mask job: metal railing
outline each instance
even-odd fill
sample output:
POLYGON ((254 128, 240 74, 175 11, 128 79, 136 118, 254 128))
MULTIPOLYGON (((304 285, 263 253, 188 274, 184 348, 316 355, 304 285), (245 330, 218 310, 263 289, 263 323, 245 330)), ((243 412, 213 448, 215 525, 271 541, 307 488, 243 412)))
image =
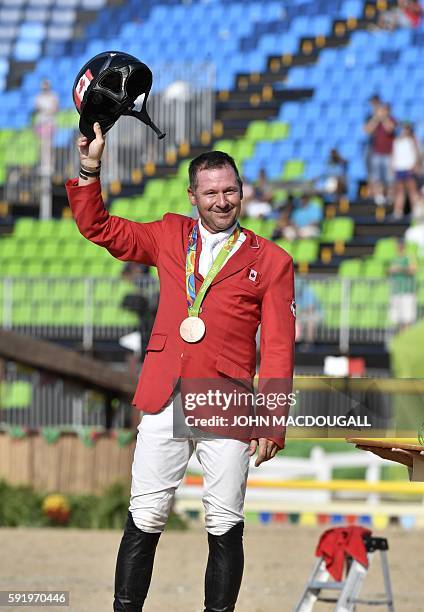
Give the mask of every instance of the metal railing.
MULTIPOLYGON (((100 393, 74 385, 69 384, 59 377, 44 374, 40 371, 22 367, 11 361, 5 361, 0 382, 0 428, 15 426, 30 428, 54 427, 71 428, 85 427, 106 428, 106 398, 100 393), (7 391, 17 384, 27 386, 27 392, 23 399, 18 397, 13 401, 7 391)), ((121 428, 130 426, 131 410, 130 404, 120 400, 114 410, 112 421, 112 427, 121 428)))
MULTIPOLYGON (((3 327, 51 339, 60 338, 79 339, 86 350, 90 350, 97 339, 115 340, 124 334, 139 328, 137 317, 122 308, 122 301, 127 293, 139 293, 146 299, 146 307, 154 316, 159 288, 158 279, 149 276, 142 277, 137 286, 132 290, 130 285, 117 278, 46 278, 0 277, 0 322, 3 327), (109 310, 115 308, 112 317, 109 310)), ((297 319, 297 341, 309 343, 315 342, 337 344, 342 354, 348 352, 352 343, 385 343, 397 327, 391 320, 393 289, 390 279, 351 279, 332 276, 311 275, 298 277, 296 281, 297 319)), ((417 279, 414 289, 415 295, 422 295, 424 291, 424 281, 417 279)), ((416 319, 424 317, 424 303, 417 302, 416 319)))

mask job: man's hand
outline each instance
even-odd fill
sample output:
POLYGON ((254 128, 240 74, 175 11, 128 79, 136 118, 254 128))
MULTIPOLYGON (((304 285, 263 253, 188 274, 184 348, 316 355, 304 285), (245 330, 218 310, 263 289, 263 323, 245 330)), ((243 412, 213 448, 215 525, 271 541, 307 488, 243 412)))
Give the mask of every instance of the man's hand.
POLYGON ((79 137, 77 143, 80 155, 80 160, 83 165, 87 167, 98 167, 100 159, 101 159, 105 145, 105 140, 101 130, 100 124, 97 122, 92 126, 96 137, 90 143, 87 137, 83 136, 79 137))
POLYGON ((258 455, 255 462, 255 467, 258 467, 262 462, 267 461, 275 456, 279 449, 278 445, 274 442, 265 438, 261 438, 257 439, 252 439, 250 443, 249 450, 249 456, 254 455, 259 445, 258 455))
POLYGON ((412 468, 413 462, 414 457, 424 457, 424 451, 410 451, 405 449, 395 448, 382 448, 357 444, 356 447, 362 450, 370 451, 375 454, 384 459, 400 463, 408 467, 412 468))

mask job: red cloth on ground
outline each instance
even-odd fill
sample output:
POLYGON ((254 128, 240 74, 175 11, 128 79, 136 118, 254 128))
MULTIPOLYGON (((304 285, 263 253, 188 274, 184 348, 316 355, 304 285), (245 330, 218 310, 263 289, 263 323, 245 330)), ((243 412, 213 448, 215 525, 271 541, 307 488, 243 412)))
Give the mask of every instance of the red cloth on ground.
POLYGON ((350 556, 366 567, 368 567, 368 559, 363 537, 372 533, 369 529, 357 526, 351 526, 349 527, 340 527, 329 529, 322 534, 315 553, 319 557, 323 557, 327 570, 336 581, 342 581, 344 561, 346 556, 350 556))

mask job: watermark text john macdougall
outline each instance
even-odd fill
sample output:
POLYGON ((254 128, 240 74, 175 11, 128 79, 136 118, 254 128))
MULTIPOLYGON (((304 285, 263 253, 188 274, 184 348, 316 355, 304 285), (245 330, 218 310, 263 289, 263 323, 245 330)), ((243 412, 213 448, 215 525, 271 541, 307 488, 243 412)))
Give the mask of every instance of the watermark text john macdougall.
POLYGON ((370 427, 373 425, 369 421, 367 415, 362 416, 326 415, 313 416, 307 415, 288 416, 282 415, 236 415, 231 418, 218 415, 214 415, 209 417, 197 417, 193 414, 185 416, 185 424, 189 427, 230 427, 235 426, 240 427, 287 427, 291 426, 304 427, 338 427, 342 428, 355 427, 370 427))
POLYGON ((250 406, 254 403, 258 407, 265 407, 269 410, 274 410, 280 407, 292 407, 296 405, 296 393, 258 393, 234 391, 230 392, 224 392, 218 389, 216 390, 209 390, 203 393, 186 393, 184 396, 184 406, 185 410, 192 411, 199 407, 220 408, 223 412, 234 406, 242 407, 245 406, 250 406))
POLYGON ((6 606, 11 606, 15 607, 20 606, 56 606, 69 606, 69 591, 25 591, 11 590, 9 591, 0 591, 0 607, 6 606))

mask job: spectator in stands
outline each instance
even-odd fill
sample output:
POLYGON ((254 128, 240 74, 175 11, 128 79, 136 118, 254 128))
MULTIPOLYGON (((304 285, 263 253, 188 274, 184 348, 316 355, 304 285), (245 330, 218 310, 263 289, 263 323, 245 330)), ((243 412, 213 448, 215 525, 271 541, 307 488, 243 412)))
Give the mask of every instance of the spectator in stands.
POLYGON ((248 181, 245 177, 242 177, 243 193, 243 197, 241 202, 241 206, 240 217, 244 218, 248 216, 248 208, 250 204, 254 199, 255 189, 252 183, 248 181))
POLYGON ((368 178, 369 191, 374 200, 377 205, 386 205, 391 194, 390 189, 392 182, 391 157, 393 148, 393 143, 395 135, 396 122, 390 113, 390 106, 387 104, 381 104, 377 106, 373 116, 367 120, 364 126, 364 130, 370 137, 370 174, 368 178))
POLYGON ((416 176, 420 169, 422 156, 421 150, 411 124, 405 121, 402 126, 401 130, 398 136, 394 139, 392 157, 392 166, 395 177, 394 190, 394 205, 393 218, 398 219, 403 218, 406 195, 408 196, 412 212, 415 216, 419 203, 419 195, 416 176))
POLYGON ((272 233, 271 240, 277 240, 283 237, 285 228, 290 224, 290 219, 294 209, 295 201, 293 194, 289 194, 285 202, 280 205, 278 211, 278 215, 275 226, 272 233))
POLYGON ((310 238, 319 235, 320 229, 319 225, 322 219, 322 211, 320 206, 307 195, 302 195, 299 205, 294 208, 289 221, 283 232, 284 238, 291 241, 297 238, 310 238))
POLYGON ((347 185, 347 169, 348 165, 346 160, 341 156, 337 149, 333 148, 331 150, 327 161, 324 185, 324 191, 331 196, 341 196, 346 193, 347 185))
POLYGON ((57 96, 52 89, 50 81, 46 79, 41 82, 40 91, 35 99, 34 108, 34 126, 37 133, 41 139, 47 132, 50 136, 54 131, 56 123, 56 116, 59 109, 59 101, 57 96))
POLYGON ((53 172, 53 137, 56 125, 56 116, 59 109, 59 101, 57 95, 52 91, 50 80, 46 79, 41 82, 40 91, 35 99, 33 116, 34 128, 40 140, 40 165, 42 176, 50 176, 53 172))
MULTIPOLYGON (((372 138, 370 134, 365 143, 365 158, 367 174, 368 178, 371 174, 371 164, 372 142, 372 138)), ((366 123, 376 114, 378 107, 382 104, 382 100, 378 94, 373 94, 368 101, 371 108, 371 114, 366 117, 366 123)))
POLYGON ((419 258, 424 258, 424 215, 422 210, 420 210, 416 218, 415 223, 408 228, 405 233, 405 243, 408 244, 415 245, 417 252, 419 258))
POLYGON ((261 217, 264 218, 271 214, 272 212, 273 189, 267 178, 265 170, 261 169, 259 174, 259 178, 254 186, 254 192, 251 201, 247 204, 245 209, 248 217, 257 218, 261 217))
POLYGON ((301 350, 306 351, 311 349, 315 341, 317 327, 322 319, 321 305, 312 288, 304 279, 302 279, 296 286, 296 304, 297 308, 296 325, 296 342, 303 342, 301 350))
POLYGON ((127 262, 121 274, 121 278, 126 281, 134 284, 134 291, 124 296, 121 306, 125 309, 134 312, 138 317, 139 321, 140 343, 140 358, 143 362, 147 341, 150 335, 157 305, 157 297, 152 297, 152 293, 146 285, 151 277, 149 273, 149 266, 132 262, 127 262))
POLYGON ((389 319, 398 331, 407 327, 415 322, 417 315, 416 292, 415 280, 416 264, 407 254, 404 241, 401 238, 398 242, 398 253, 390 263, 389 270, 391 285, 391 295, 389 319))
POLYGON ((379 27, 383 29, 393 30, 397 28, 415 28, 420 25, 422 18, 423 10, 418 0, 398 0, 397 6, 383 12, 380 16, 378 23, 379 27))

